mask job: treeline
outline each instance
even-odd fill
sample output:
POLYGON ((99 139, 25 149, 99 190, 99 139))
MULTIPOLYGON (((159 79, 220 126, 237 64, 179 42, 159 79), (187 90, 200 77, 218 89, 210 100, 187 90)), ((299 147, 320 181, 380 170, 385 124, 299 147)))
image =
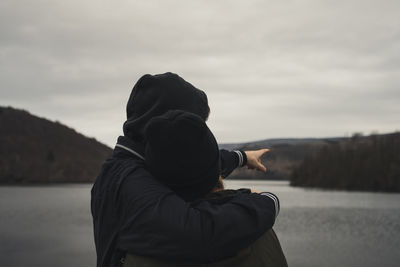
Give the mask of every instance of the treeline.
POLYGON ((291 185, 296 186, 315 187, 331 189, 370 191, 400 192, 400 133, 396 133, 383 135, 373 135, 365 137, 358 134, 350 138, 344 139, 336 144, 331 144, 325 146, 313 155, 305 158, 304 161, 293 170, 291 180, 291 185))
POLYGON ((72 129, 56 122, 34 116, 23 110, 20 110, 9 107, 0 107, 0 183, 47 183, 70 182, 93 182, 98 174, 102 164, 107 157, 111 154, 112 150, 108 147, 91 138, 86 137, 72 129))

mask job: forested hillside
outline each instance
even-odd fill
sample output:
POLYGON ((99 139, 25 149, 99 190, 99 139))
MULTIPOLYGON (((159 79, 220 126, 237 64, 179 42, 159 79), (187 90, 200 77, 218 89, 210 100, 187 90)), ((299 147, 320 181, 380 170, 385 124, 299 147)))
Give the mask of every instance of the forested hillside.
POLYGON ((400 192, 400 133, 395 133, 384 135, 373 135, 366 137, 356 135, 351 138, 345 139, 338 143, 325 146, 317 153, 306 158, 298 167, 293 170, 291 181, 291 185, 296 186, 316 187, 334 189, 373 191, 400 192))
MULTIPOLYGON (((400 192, 400 133, 382 135, 374 135, 365 137, 357 135, 350 138, 306 139, 270 139, 249 143, 220 145, 223 148, 232 149, 253 150, 263 148, 270 148, 270 152, 262 158, 262 162, 267 166, 268 170, 266 174, 245 168, 236 169, 228 178, 233 179, 290 179, 293 186, 316 187, 334 189, 376 191, 400 192)), ((34 116, 25 111, 7 107, 0 107, 0 183, 38 183, 73 182, 93 182, 99 171, 102 163, 112 153, 111 149, 92 138, 85 137, 74 130, 59 123, 34 116)))
POLYGON ((107 156, 111 154, 111 149, 92 138, 85 137, 74 130, 56 122, 34 116, 25 111, 16 109, 9 107, 0 107, 0 183, 27 183, 40 182, 44 183, 53 182, 92 182, 98 174, 101 165, 107 156))

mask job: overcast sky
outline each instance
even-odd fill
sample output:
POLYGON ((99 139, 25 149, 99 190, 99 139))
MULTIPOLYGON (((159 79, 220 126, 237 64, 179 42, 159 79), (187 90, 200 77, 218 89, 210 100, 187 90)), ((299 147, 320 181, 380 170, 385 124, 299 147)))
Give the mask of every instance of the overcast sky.
POLYGON ((175 72, 208 94, 211 110, 209 125, 219 142, 239 142, 282 137, 320 137, 349 135, 355 132, 370 133, 375 130, 381 133, 400 130, 400 0, 323 1, 295 0, 268 1, 245 0, 241 1, 195 0, 92 1, 60 0, 41 1, 1 0, 0 5, 0 105, 25 109, 36 115, 58 121, 111 146, 122 132, 122 125, 125 119, 125 105, 134 83, 145 73, 175 72))

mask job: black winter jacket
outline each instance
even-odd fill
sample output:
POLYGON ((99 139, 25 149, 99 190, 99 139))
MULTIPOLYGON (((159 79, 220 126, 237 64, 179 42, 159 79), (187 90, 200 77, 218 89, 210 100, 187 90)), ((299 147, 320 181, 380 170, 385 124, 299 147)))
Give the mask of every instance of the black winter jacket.
MULTIPOLYGON (((232 256, 238 251, 248 246, 274 225, 276 212, 275 202, 269 197, 257 194, 242 193, 234 197, 227 202, 220 204, 207 201, 197 201, 193 203, 186 203, 167 187, 163 185, 153 178, 146 169, 141 155, 135 151, 135 144, 130 138, 120 137, 112 155, 104 164, 101 171, 94 184, 92 190, 91 208, 94 226, 94 234, 97 256, 97 267, 121 266, 120 259, 124 257, 127 252, 159 259, 202 262, 212 262, 232 256)), ((226 177, 237 165, 239 160, 235 152, 221 151, 222 172, 226 177)))
MULTIPOLYGON (((273 229, 270 229, 257 240, 248 247, 240 251, 233 257, 223 260, 207 264, 188 262, 171 261, 155 259, 147 257, 140 256, 133 254, 127 254, 124 262, 123 267, 192 267, 288 267, 287 262, 278 238, 273 229)), ((224 190, 217 192, 208 194, 203 200, 221 204, 225 203, 238 194, 243 193, 245 189, 238 190, 224 190)), ((266 192, 263 194, 272 194, 266 192)))

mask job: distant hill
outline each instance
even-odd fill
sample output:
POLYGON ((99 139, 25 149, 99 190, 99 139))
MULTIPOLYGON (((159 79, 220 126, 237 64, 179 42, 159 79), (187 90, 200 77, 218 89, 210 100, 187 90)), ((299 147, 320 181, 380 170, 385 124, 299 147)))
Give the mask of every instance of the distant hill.
POLYGON ((336 144, 333 144, 325 147, 313 155, 307 156, 303 162, 294 169, 292 174, 291 185, 296 186, 315 187, 333 189, 369 191, 400 192, 400 133, 394 133, 390 134, 365 136, 356 135, 351 138, 347 138, 336 144))
MULTIPOLYGON (((300 186, 330 188, 352 190, 385 191, 400 191, 400 133, 381 135, 375 135, 367 137, 359 136, 348 138, 268 139, 254 142, 234 144, 221 144, 220 148, 230 149, 253 150, 269 147, 271 151, 262 158, 262 162, 267 166, 268 170, 266 174, 243 168, 236 169, 228 178, 233 179, 291 180, 291 185, 300 186)), ((98 173, 103 162, 113 152, 110 148, 92 138, 88 138, 72 129, 57 122, 53 122, 30 114, 26 111, 7 107, 0 107, 0 183, 4 184, 23 183, 53 183, 76 182, 93 182, 98 173)))
POLYGON ((70 182, 93 182, 97 175, 104 160, 111 154, 112 150, 108 147, 92 138, 88 138, 72 129, 57 122, 53 122, 42 118, 37 117, 23 110, 16 109, 9 107, 0 107, 0 183, 47 183, 70 182))
POLYGON ((221 144, 220 148, 231 150, 237 149, 244 150, 254 150, 264 148, 269 148, 270 152, 263 156, 262 162, 267 168, 267 173, 257 172, 253 170, 248 170, 246 167, 237 169, 227 178, 230 179, 246 179, 277 180, 288 180, 291 178, 293 169, 297 167, 304 159, 318 152, 323 147, 340 142, 344 138, 309 138, 287 139, 269 139, 247 143, 229 144, 221 144))

